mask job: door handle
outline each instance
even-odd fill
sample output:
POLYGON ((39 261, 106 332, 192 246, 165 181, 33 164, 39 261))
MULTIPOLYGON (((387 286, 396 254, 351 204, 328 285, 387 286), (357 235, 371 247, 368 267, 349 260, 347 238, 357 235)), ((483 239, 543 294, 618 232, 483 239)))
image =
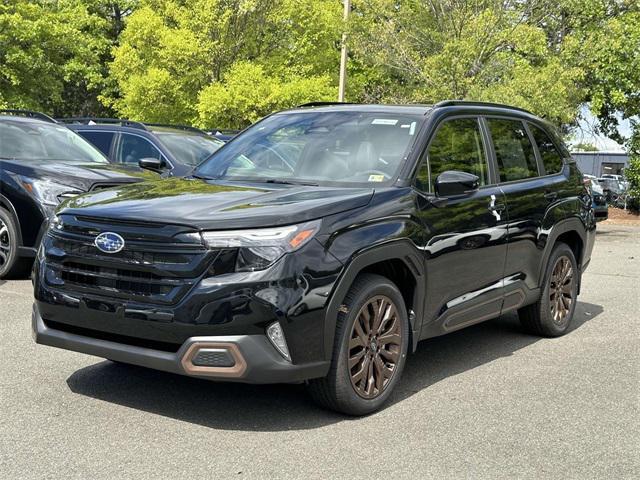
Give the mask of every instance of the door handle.
POLYGON ((558 193, 554 191, 547 191, 546 193, 545 191, 544 198, 551 201, 552 201, 556 200, 558 196, 558 193))
POLYGON ((505 209, 505 204, 501 203, 496 203, 496 197, 495 195, 491 195, 491 199, 489 205, 488 204, 488 209, 495 218, 497 222, 501 221, 501 214, 505 209))

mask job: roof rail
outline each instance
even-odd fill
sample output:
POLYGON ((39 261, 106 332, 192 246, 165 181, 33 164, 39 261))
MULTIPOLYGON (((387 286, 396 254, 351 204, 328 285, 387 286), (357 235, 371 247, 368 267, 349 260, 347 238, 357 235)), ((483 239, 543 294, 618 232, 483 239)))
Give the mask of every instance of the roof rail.
POLYGON ((298 106, 299 108, 306 107, 324 106, 339 105, 347 105, 354 104, 350 102, 328 101, 316 101, 314 102, 309 102, 298 106))
POLYGON ((234 129, 226 129, 212 128, 214 129, 210 129, 209 132, 217 132, 223 134, 237 134, 242 130, 234 129))
POLYGON ((124 126, 146 130, 148 130, 142 122, 133 121, 126 119, 105 118, 97 117, 69 117, 67 118, 59 118, 56 120, 62 123, 73 124, 91 124, 92 122, 95 124, 118 124, 124 126))
POLYGON ((159 127, 164 127, 178 129, 188 131, 189 131, 206 134, 207 133, 203 130, 196 127, 184 125, 180 125, 157 123, 145 123, 144 125, 148 126, 159 127))
POLYGON ((37 119, 52 123, 58 123, 53 118, 43 113, 34 111, 18 109, 0 109, 0 114, 7 114, 15 116, 20 116, 24 117, 37 119))
POLYGON ((533 115, 533 113, 527 110, 522 108, 499 103, 487 102, 476 101, 458 100, 447 100, 436 103, 432 106, 435 108, 451 106, 478 106, 489 107, 506 108, 519 111, 533 115))

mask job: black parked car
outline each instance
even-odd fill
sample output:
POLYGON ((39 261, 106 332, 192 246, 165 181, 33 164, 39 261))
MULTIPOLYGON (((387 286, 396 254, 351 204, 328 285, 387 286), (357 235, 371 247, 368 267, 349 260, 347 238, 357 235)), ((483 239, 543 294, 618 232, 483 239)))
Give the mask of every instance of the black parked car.
POLYGON ((305 381, 318 403, 348 414, 365 414, 381 407, 399 381, 408 353, 416 349, 419 340, 440 335, 517 310, 525 327, 542 336, 559 336, 569 331, 584 270, 588 266, 595 236, 595 223, 590 196, 569 153, 549 125, 526 111, 493 104, 446 102, 431 106, 340 105, 301 108, 272 115, 250 127, 197 168, 191 178, 163 180, 125 187, 105 195, 97 193, 72 198, 60 208, 44 241, 35 276, 34 327, 36 342, 166 371, 205 378, 257 383, 305 381))
POLYGON ((84 192, 99 190, 158 176, 137 167, 112 166, 101 153, 81 137, 49 117, 40 113, 16 110, 0 110, 0 279, 9 276, 17 276, 27 272, 32 263, 41 237, 47 225, 47 220, 61 201, 84 192))
POLYGON ((189 174, 193 168, 222 146, 225 142, 194 127, 145 123, 119 119, 85 117, 81 118, 68 118, 59 120, 91 142, 103 152, 112 163, 138 165, 166 176, 183 176, 189 174))

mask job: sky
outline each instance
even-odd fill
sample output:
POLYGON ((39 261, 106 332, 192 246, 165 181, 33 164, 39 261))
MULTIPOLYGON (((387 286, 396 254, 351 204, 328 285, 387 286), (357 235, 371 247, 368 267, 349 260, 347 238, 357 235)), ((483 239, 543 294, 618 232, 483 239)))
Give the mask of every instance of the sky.
MULTIPOLYGON (((594 133, 599 122, 591 113, 588 106, 583 106, 581 110, 581 115, 582 119, 579 121, 579 125, 575 130, 573 139, 570 143, 574 144, 583 143, 592 144, 602 151, 615 151, 626 152, 624 146, 607 137, 594 133)), ((629 120, 624 120, 620 119, 620 124, 618 128, 619 132, 625 137, 629 137, 631 133, 631 128, 629 120)))

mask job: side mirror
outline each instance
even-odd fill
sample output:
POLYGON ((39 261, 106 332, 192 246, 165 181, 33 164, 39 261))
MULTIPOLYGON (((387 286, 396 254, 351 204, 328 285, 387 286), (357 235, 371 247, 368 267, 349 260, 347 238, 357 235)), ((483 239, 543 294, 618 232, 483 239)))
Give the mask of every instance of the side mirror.
POLYGON ((139 160, 139 165, 141 168, 150 170, 156 172, 160 172, 166 167, 166 163, 164 159, 159 159, 151 157, 149 158, 143 158, 139 160))
POLYGON ((468 194, 478 190, 479 186, 479 177, 470 173, 458 171, 445 171, 436 178, 435 187, 436 194, 440 197, 450 197, 468 194))

